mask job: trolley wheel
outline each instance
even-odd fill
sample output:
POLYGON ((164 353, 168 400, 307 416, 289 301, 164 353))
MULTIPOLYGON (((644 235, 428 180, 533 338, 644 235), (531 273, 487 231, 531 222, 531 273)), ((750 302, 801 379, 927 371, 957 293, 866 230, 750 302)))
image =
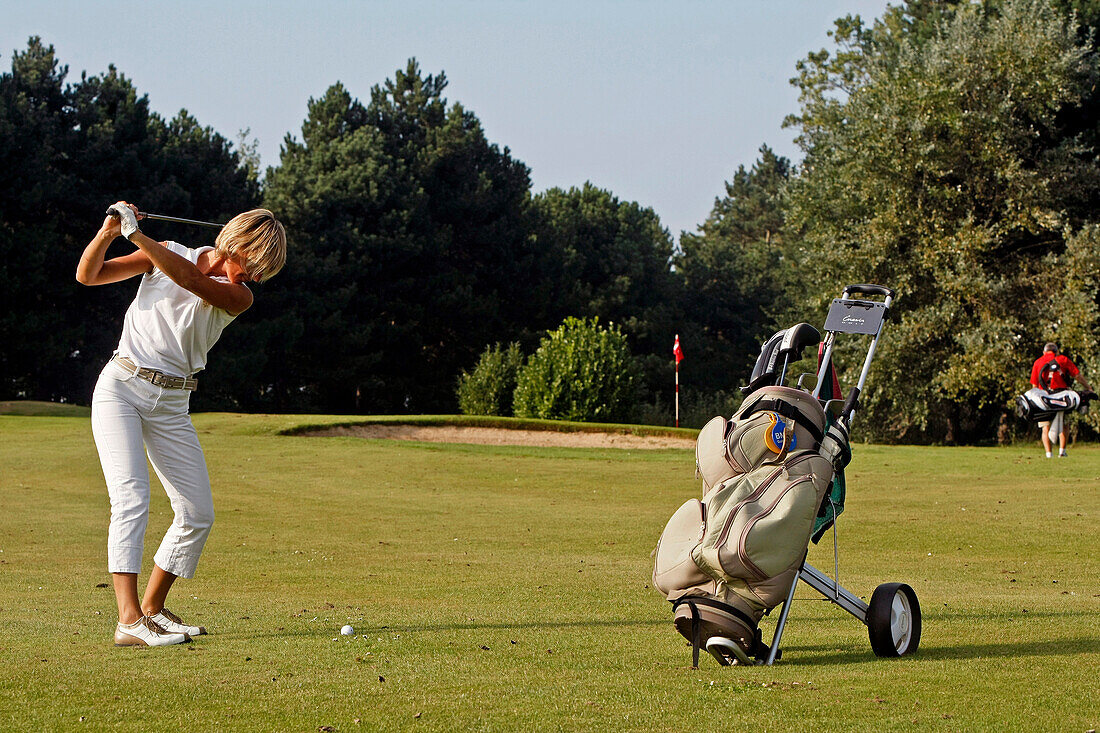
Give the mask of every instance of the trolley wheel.
POLYGON ((897 657, 915 652, 919 644, 921 632, 921 614, 916 594, 909 585, 902 583, 886 583, 878 586, 872 594, 867 615, 867 623, 871 646, 875 654, 880 657, 897 657))

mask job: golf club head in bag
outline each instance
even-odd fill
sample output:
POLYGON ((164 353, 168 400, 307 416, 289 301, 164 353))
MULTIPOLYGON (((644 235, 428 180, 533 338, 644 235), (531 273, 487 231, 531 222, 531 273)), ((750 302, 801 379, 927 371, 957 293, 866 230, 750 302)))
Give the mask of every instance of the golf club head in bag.
POLYGON ((787 329, 777 332, 762 345, 760 354, 752 372, 748 385, 740 387, 742 394, 749 395, 764 386, 782 384, 788 365, 801 359, 803 350, 809 346, 816 346, 820 341, 820 331, 808 323, 799 323, 787 329))
POLYGON ((780 352, 792 357, 792 361, 800 359, 804 349, 809 346, 816 346, 821 340, 820 333, 817 328, 807 323, 800 323, 785 330, 780 346, 780 352))

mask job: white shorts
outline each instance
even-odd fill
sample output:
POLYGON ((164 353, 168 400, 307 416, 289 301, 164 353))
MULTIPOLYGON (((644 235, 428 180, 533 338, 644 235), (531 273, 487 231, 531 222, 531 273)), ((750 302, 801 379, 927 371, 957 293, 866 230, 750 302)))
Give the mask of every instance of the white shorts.
POLYGON ((139 573, 149 512, 150 480, 145 451, 170 500, 175 516, 154 557, 156 564, 168 573, 185 578, 192 578, 214 520, 212 493, 204 456, 188 412, 189 391, 163 388, 135 376, 116 363, 110 361, 101 373, 92 398, 92 428, 110 498, 111 516, 108 534, 108 570, 113 573, 139 573))

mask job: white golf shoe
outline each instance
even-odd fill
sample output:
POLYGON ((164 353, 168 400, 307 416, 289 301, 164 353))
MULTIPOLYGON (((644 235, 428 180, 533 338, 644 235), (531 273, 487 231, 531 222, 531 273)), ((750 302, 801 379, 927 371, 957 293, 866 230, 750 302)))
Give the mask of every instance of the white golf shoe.
POLYGON ((164 646, 190 642, 190 636, 185 633, 170 633, 149 618, 144 616, 132 624, 117 624, 114 636, 115 646, 164 646))
POLYGON ((180 618, 165 607, 159 612, 149 617, 153 622, 170 633, 183 634, 193 637, 207 634, 205 627, 187 625, 180 618))

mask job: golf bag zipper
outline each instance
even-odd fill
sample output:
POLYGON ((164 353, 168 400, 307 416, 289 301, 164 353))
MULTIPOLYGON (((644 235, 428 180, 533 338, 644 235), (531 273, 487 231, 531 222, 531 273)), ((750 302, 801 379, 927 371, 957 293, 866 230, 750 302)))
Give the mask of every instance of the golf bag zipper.
POLYGON ((738 555, 740 560, 745 567, 757 576, 756 580, 765 580, 770 576, 749 559, 747 549, 748 534, 759 520, 771 514, 785 497, 796 487, 802 484, 813 480, 813 474, 807 474, 790 483, 768 508, 753 516, 746 524, 740 535, 738 543, 738 555))
POLYGON ((715 547, 720 546, 726 541, 733 522, 742 508, 748 503, 757 500, 782 473, 786 469, 811 458, 817 454, 807 453, 792 460, 786 464, 779 466, 747 497, 737 504, 729 514, 715 543, 715 547))

